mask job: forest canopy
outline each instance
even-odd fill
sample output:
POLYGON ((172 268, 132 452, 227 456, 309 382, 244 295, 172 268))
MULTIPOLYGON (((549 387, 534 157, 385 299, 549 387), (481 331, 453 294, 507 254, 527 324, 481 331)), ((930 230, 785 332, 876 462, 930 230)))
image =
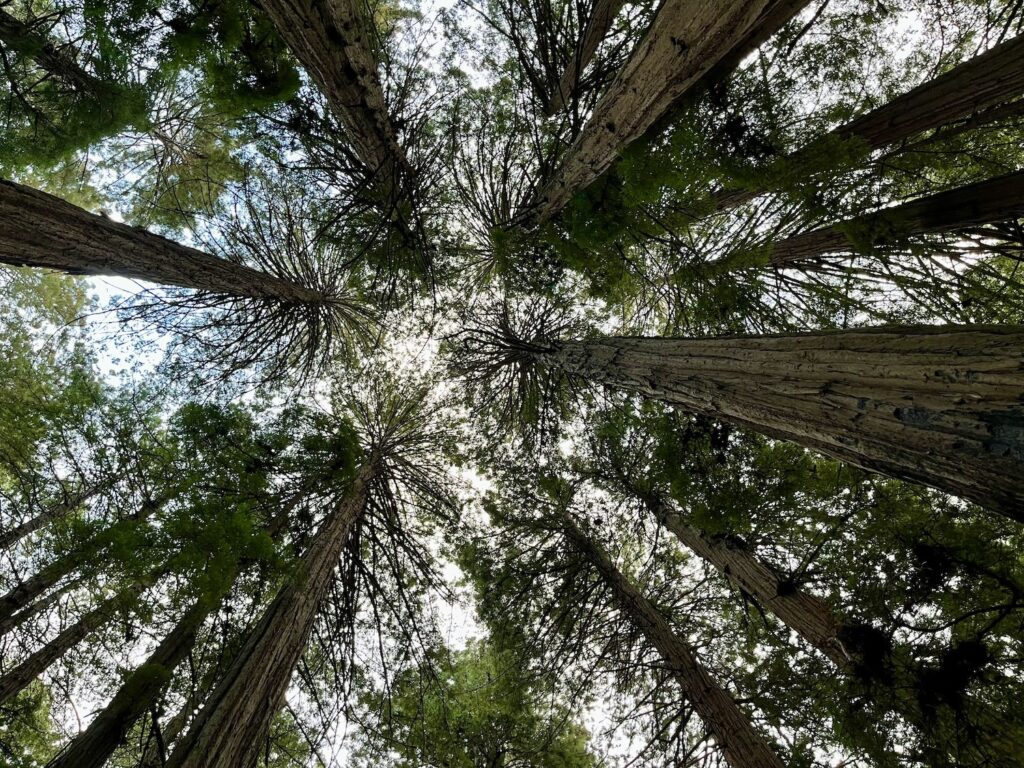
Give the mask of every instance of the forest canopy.
POLYGON ((1018 0, 293 0, 0 0, 0 765, 4 768, 657 768, 1022 768, 1024 756, 1024 4, 1018 0))

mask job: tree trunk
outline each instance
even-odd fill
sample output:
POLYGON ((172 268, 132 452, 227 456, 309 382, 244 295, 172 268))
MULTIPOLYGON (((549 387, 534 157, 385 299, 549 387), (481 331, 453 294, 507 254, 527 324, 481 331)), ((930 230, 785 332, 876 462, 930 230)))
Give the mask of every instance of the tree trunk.
MULTIPOLYGON (((872 150, 903 141, 915 135, 963 120, 965 128, 974 128, 1019 113, 1020 105, 1003 104, 1024 94, 1024 34, 1001 44, 896 98, 882 106, 830 132, 829 136, 861 140, 872 150)), ((727 189, 715 194, 716 209, 721 211, 730 209, 751 199, 766 190, 754 189, 727 189)), ((813 142, 811 148, 799 151, 786 159, 799 164, 801 157, 813 151, 813 142)))
POLYGON ((134 602, 145 587, 141 584, 136 584, 103 602, 71 626, 60 633, 50 642, 0 678, 0 704, 5 703, 19 693, 44 671, 83 639, 108 621, 118 609, 134 602))
POLYGON ((171 768, 248 768, 254 763, 267 736, 272 719, 280 707, 295 667, 301 658, 320 603, 329 587, 332 575, 351 532, 363 512, 371 484, 379 471, 380 457, 372 456, 359 472, 351 488, 319 530, 301 561, 296 577, 281 589, 183 738, 173 751, 167 765, 171 768))
POLYGON ((410 169, 389 115, 370 42, 370 21, 366 19, 359 0, 258 0, 261 6, 326 99, 330 108, 342 125, 359 158, 383 187, 388 200, 393 203, 405 196, 401 190, 408 181, 410 169))
POLYGON ((157 700, 174 670, 194 646, 199 630, 208 616, 216 609, 220 601, 202 600, 184 616, 151 654, 144 664, 135 670, 104 709, 92 722, 87 729, 73 740, 52 760, 47 764, 47 768, 101 768, 123 740, 132 726, 157 700))
POLYGON ((565 533, 575 549, 594 566, 613 593, 618 609, 639 630, 659 653, 688 700, 733 768, 783 768, 783 762, 764 738, 756 730, 734 701, 701 664, 692 648, 675 632, 666 620, 636 587, 617 569, 604 551, 565 516, 565 533))
POLYGON ((560 79, 556 91, 545 106, 544 112, 546 116, 551 116, 564 109, 575 92, 580 76, 584 72, 600 45, 607 35, 626 0, 595 0, 577 46, 560 79))
POLYGON ((736 586, 748 594, 787 626, 841 668, 846 668, 851 660, 840 639, 840 624, 825 601, 801 590, 786 586, 783 579, 771 568, 744 549, 721 539, 710 539, 698 530, 686 524, 685 520, 660 499, 644 498, 645 505, 657 518, 685 547, 710 564, 736 586))
POLYGON ((91 213, 49 194, 6 180, 0 180, 0 263, 57 270, 73 274, 113 275, 232 296, 272 300, 287 303, 321 303, 327 298, 318 291, 176 243, 140 228, 131 227, 91 213))
POLYGON ((718 63, 744 42, 755 38, 761 24, 778 22, 777 9, 784 5, 794 14, 807 3, 782 0, 666 0, 656 16, 651 28, 637 46, 628 62, 596 106, 587 124, 568 152, 556 177, 544 187, 534 208, 520 216, 527 225, 548 220, 560 211, 575 194, 590 184, 608 169, 619 155, 670 109, 673 103, 698 83, 718 63))
POLYGON ((616 337, 558 344, 538 355, 538 361, 595 384, 637 393, 777 438, 788 440, 867 469, 929 485, 1024 522, 1024 326, 912 326, 773 336, 697 339, 616 337))
POLYGON ((72 589, 80 585, 82 579, 75 579, 68 582, 59 589, 54 591, 42 599, 36 601, 26 608, 0 621, 0 638, 15 629, 26 621, 38 615, 53 605, 65 594, 72 589))
MULTIPOLYGON (((911 236, 960 230, 1024 217, 1024 171, 1016 172, 986 180, 918 199, 831 226, 799 234, 769 245, 768 265, 783 267, 818 258, 833 253, 848 253, 903 240, 911 236)), ((721 263, 721 268, 728 269, 733 261, 727 256, 721 263)), ((713 263, 710 268, 717 271, 717 265, 713 263)))
POLYGON ((66 515, 78 508, 87 500, 101 491, 101 487, 97 485, 85 490, 80 490, 69 494, 65 493, 65 498, 59 502, 52 504, 34 517, 0 534, 0 549, 6 549, 30 534, 38 530, 49 523, 66 515))
POLYGON ((30 57, 41 69, 79 91, 88 92, 98 97, 105 94, 113 95, 117 88, 86 71, 74 58, 59 48, 45 36, 38 33, 31 25, 19 19, 0 8, 0 40, 9 48, 30 57))

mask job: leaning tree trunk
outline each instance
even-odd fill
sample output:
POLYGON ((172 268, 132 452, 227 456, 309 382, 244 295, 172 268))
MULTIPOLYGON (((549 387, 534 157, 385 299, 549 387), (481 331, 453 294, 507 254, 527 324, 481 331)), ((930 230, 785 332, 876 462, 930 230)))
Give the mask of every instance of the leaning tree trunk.
POLYGON ((324 294, 295 283, 179 244, 140 228, 132 227, 89 212, 47 193, 0 178, 0 263, 57 270, 73 274, 113 275, 231 296, 271 300, 290 304, 321 303, 327 300, 324 294))
POLYGON ((612 592, 618 609, 645 637, 659 653, 688 700, 733 768, 782 768, 784 764, 772 747, 756 730, 734 701, 701 664, 692 648, 674 631, 667 621, 636 587, 614 565, 606 553, 588 537, 566 516, 564 530, 573 547, 597 570, 612 592))
POLYGON ((144 589, 144 584, 135 584, 103 602, 72 625, 59 634, 55 638, 0 678, 0 704, 5 703, 18 694, 44 671, 83 639, 108 621, 116 611, 125 606, 133 604, 144 589))
POLYGON ((34 602, 26 608, 0 621, 0 637, 4 637, 8 633, 15 629, 26 621, 38 615, 53 605, 65 594, 81 584, 81 579, 73 579, 65 584, 59 589, 55 590, 44 598, 34 602))
POLYGON ((786 585, 780 575, 748 551, 722 539, 712 539, 687 524, 682 516, 675 512, 662 500, 644 497, 644 503, 651 512, 686 548, 711 565, 735 585, 749 595, 812 646, 820 651, 840 668, 846 668, 851 660, 840 638, 841 625, 825 601, 804 591, 786 585))
POLYGON ((556 344, 537 354, 538 361, 589 382, 636 393, 774 437, 791 441, 870 470, 935 487, 1024 522, 1024 326, 911 326, 772 336, 699 339, 616 337, 556 344))
POLYGON ((360 470, 350 489, 317 533, 293 580, 282 588, 246 641, 236 658, 168 760, 168 768, 194 768, 214 766, 218 768, 250 768, 267 736, 273 718, 281 705, 293 672, 301 657, 320 604, 329 587, 332 575, 350 534, 364 510, 371 485, 379 472, 380 458, 374 455, 360 470))
POLYGON ((38 530, 54 520, 61 518, 72 512, 103 489, 100 485, 95 485, 90 488, 65 495, 64 499, 49 506, 34 517, 0 534, 0 549, 7 549, 26 536, 38 530))
MULTIPOLYGON (((914 236, 962 230, 1024 217, 1024 170, 921 198, 834 225, 796 235, 767 246, 765 259, 758 259, 776 267, 794 266, 835 253, 847 253, 900 242, 914 236)), ((737 261, 728 256, 710 265, 712 272, 730 271, 737 261)), ((739 257, 739 262, 747 262, 746 257, 739 257)))
POLYGON ((619 155, 672 107, 673 103, 699 82, 713 67, 746 41, 753 38, 763 23, 777 24, 777 8, 787 6, 791 16, 807 3, 780 0, 666 0, 655 18, 651 28, 637 46, 628 62, 596 106, 587 124, 566 155, 556 176, 541 191, 533 209, 521 213, 521 220, 528 225, 548 220, 558 213, 576 193, 594 181, 609 168, 619 155))
POLYGON ((626 0, 595 0, 577 46, 566 67, 558 83, 556 92, 552 95, 544 109, 545 115, 551 116, 564 109, 574 94, 580 77, 590 62, 601 43, 607 35, 626 0))
POLYGON ((70 742, 56 757, 47 764, 47 768, 101 768, 125 738, 134 723, 154 705, 174 670, 194 646, 199 630, 207 618, 219 604, 219 600, 200 600, 175 626, 140 667, 133 671, 114 697, 83 733, 70 742))
MULTIPOLYGON (((1021 104, 1004 104, 1024 94, 1024 35, 1021 35, 959 65, 948 72, 921 85, 878 108, 832 131, 828 136, 859 140, 872 150, 900 142, 927 131, 964 121, 964 127, 972 128, 998 121, 1018 113, 1021 104)), ((755 197, 765 190, 744 188, 723 190, 715 195, 716 210, 727 210, 755 197)), ((813 152, 813 142, 811 147, 797 152, 786 160, 798 168, 802 157, 813 152)))
POLYGON ((371 22, 366 18, 360 0, 258 0, 261 6, 326 99, 331 110, 345 128, 347 140, 352 144, 359 159, 371 172, 392 206, 406 197, 410 168, 389 115, 370 40, 371 22))

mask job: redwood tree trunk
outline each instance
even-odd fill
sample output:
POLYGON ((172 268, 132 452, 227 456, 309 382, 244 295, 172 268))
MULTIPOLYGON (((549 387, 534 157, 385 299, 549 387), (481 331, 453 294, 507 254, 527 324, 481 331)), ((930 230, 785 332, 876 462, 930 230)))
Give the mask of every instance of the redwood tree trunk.
POLYGON ((870 470, 936 487, 1024 522, 1024 326, 913 326, 774 336, 698 339, 617 337, 562 343, 539 355, 539 361, 590 382, 632 392, 810 448, 870 470))
POLYGON ((219 601, 201 601, 186 614, 150 655, 146 662, 131 674, 114 697, 92 723, 47 764, 47 768, 101 768, 123 740, 135 722, 153 706, 177 665, 181 662, 194 646, 198 632, 206 619, 217 607, 219 601))
POLYGON ((579 78, 590 62, 601 43, 607 35, 626 0, 595 0, 577 46, 560 79, 556 91, 545 106, 545 114, 551 116, 562 110, 569 102, 576 88, 579 78))
POLYGON ((651 28, 637 46, 628 62, 596 106, 587 124, 568 152, 557 175, 540 193, 536 206, 521 216, 526 224, 546 221, 559 212, 575 193, 586 187, 608 169, 619 155, 672 107, 674 102, 701 81, 712 68, 745 42, 756 38, 761 24, 778 22, 777 9, 786 5, 791 16, 807 3, 787 0, 666 0, 655 18, 651 28))
POLYGON ((0 180, 0 263, 57 270, 73 274, 113 275, 232 296, 265 299, 288 303, 318 303, 327 300, 323 294, 300 285, 179 244, 140 228, 131 227, 91 213, 47 193, 6 180, 0 180))
POLYGON ((38 615, 56 603, 66 593, 81 583, 81 579, 75 579, 68 582, 59 589, 52 592, 44 598, 34 602, 26 608, 12 615, 5 617, 0 623, 0 637, 4 636, 27 620, 38 615))
POLYGON ((32 25, 21 20, 0 8, 0 40, 7 46, 28 56, 43 70, 78 90, 90 92, 97 96, 105 94, 113 95, 116 88, 87 71, 70 55, 59 48, 45 36, 38 33, 32 25))
POLYGON ((659 653, 680 686, 685 697, 700 717, 733 768, 783 768, 783 762, 762 735, 757 732, 735 702, 701 664, 692 648, 675 632, 666 620, 636 587, 614 565, 605 552, 566 517, 565 532, 572 545, 594 566, 613 593, 618 609, 639 630, 659 653))
POLYGON ((330 108, 346 130, 346 139, 352 143, 357 155, 384 187, 385 193, 392 202, 401 196, 401 187, 408 181, 409 167, 388 112, 369 37, 371 27, 362 10, 360 0, 258 0, 262 7, 313 81, 325 96, 330 108))
POLYGON ((811 645, 819 650, 842 669, 851 661, 840 639, 840 624, 825 601, 799 589, 784 589, 783 580, 774 570, 747 551, 724 540, 710 539, 698 530, 686 524, 682 516, 672 510, 664 502, 654 499, 644 499, 648 508, 683 545, 711 565, 811 645))
POLYGON ((67 494, 63 500, 51 505, 34 517, 0 534, 0 549, 8 548, 26 536, 38 530, 54 520, 58 519, 72 512, 102 489, 98 486, 94 486, 89 489, 67 494))
POLYGON ((181 741, 177 744, 168 761, 169 768, 248 768, 255 760, 268 734, 271 722, 281 705, 295 667, 301 658, 320 603, 329 587, 332 575, 351 531, 363 512, 371 483, 378 472, 380 460, 375 455, 359 472, 350 490, 318 531, 293 580, 281 589, 181 741))
MULTIPOLYGON (((966 127, 971 128, 997 121, 1018 113, 1021 106, 1004 104, 1024 94, 1024 34, 1001 44, 896 98, 882 106, 832 131, 829 136, 860 139, 872 150, 903 141, 924 132, 962 121, 966 127)), ((755 197, 765 190, 749 189, 727 189, 715 195, 717 210, 727 210, 755 197)), ((789 158, 787 162, 798 162, 809 150, 801 150, 789 158)))
MULTIPOLYGON (((911 201, 835 225, 803 233, 777 242, 769 246, 768 264, 781 267, 835 253, 861 250, 869 246, 879 246, 911 236, 941 232, 952 232, 978 226, 1024 217, 1024 171, 1019 171, 911 201)), ((727 256, 721 264, 728 268, 730 260, 727 256)))
POLYGON ((0 677, 0 704, 5 703, 19 693, 44 671, 83 639, 108 621, 119 608, 134 601, 144 588, 142 584, 136 584, 103 602, 13 669, 0 677))

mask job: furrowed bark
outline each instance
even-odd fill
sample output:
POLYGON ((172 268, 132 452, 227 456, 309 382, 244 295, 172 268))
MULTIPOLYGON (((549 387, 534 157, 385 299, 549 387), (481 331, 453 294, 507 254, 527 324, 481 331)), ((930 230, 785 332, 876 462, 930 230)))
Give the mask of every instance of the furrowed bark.
MULTIPOLYGON (((1001 44, 896 98, 882 106, 830 132, 829 136, 861 140, 870 151, 901 142, 919 134, 964 121, 958 132, 994 122, 1019 113, 1021 106, 1004 104, 1024 95, 1024 34, 1001 44)), ((763 189, 727 189, 715 194, 716 209, 720 211, 731 209, 767 191, 763 189)), ((812 146, 788 157, 786 161, 799 163, 802 157, 814 150, 812 146)))
POLYGON ((688 549, 711 565, 736 586, 748 594, 787 626, 841 668, 846 668, 851 660, 840 639, 840 623, 824 600, 798 589, 785 589, 783 579, 773 569, 749 552, 724 540, 709 538, 685 522, 684 518, 659 499, 645 498, 644 503, 663 525, 688 549))
POLYGON ((0 8, 0 41, 13 50, 26 52, 41 69, 80 91, 91 92, 95 95, 112 94, 116 89, 106 82, 85 70, 73 57, 56 46, 53 41, 38 33, 32 25, 19 19, 0 8))
POLYGON ((287 303, 320 303, 328 300, 322 293, 174 242, 155 234, 93 214, 47 193, 7 180, 0 180, 0 263, 56 270, 73 274, 118 276, 232 296, 272 300, 287 303))
POLYGON ((89 726, 52 760, 47 764, 47 768, 101 768, 124 739, 131 727, 155 703, 174 669, 187 655, 195 644, 198 632, 207 618, 217 607, 218 601, 203 601, 194 606, 177 624, 152 653, 143 665, 134 671, 111 701, 89 726))
MULTIPOLYGON (((777 242, 768 247, 768 265, 783 267, 832 254, 862 250, 867 246, 879 246, 911 236, 955 231, 1024 217, 1024 170, 914 200, 835 225, 803 233, 777 242)), ((720 267, 723 271, 730 268, 731 260, 726 256, 720 267)))
POLYGON ((560 79, 556 91, 545 106, 544 112, 546 116, 551 116, 564 109, 575 92, 580 76, 587 67, 601 43, 606 37, 626 0, 595 0, 577 46, 560 79))
POLYGON ((342 125, 359 158, 369 168, 391 204, 402 198, 411 171, 389 115, 368 36, 370 21, 366 19, 359 0, 258 0, 260 5, 327 100, 330 108, 342 125))
POLYGON ((793 15, 806 3, 778 0, 666 0, 645 37, 640 42, 628 62, 596 106, 587 124, 568 152, 556 177, 543 188, 533 209, 522 213, 521 220, 528 225, 547 221, 560 211, 575 193, 589 185, 608 169, 623 150, 639 138, 672 107, 673 103, 701 81, 709 71, 739 46, 756 37, 760 24, 778 22, 778 7, 787 6, 793 15))
POLYGON ((88 490, 79 491, 66 496, 62 501, 51 505, 34 517, 0 534, 0 549, 6 549, 30 534, 36 531, 55 520, 63 517, 76 509, 102 489, 98 485, 88 490))
POLYGON ((144 589, 143 584, 137 584, 108 599, 84 616, 73 625, 62 632, 53 640, 0 678, 0 704, 5 703, 23 690, 44 671, 83 639, 108 621, 119 608, 134 601, 144 589))
POLYGON ((872 471, 938 488, 1024 522, 1024 326, 912 326, 773 336, 699 339, 617 337, 562 343, 538 355, 538 361, 590 383, 639 394, 803 446, 872 471))
POLYGON ((783 768, 784 763, 764 738, 756 730, 734 701, 701 664, 692 648, 674 631, 667 621, 637 588, 618 570, 604 551, 565 516, 565 533, 574 548, 592 564, 611 590, 618 608, 627 619, 638 628, 661 656, 689 702, 700 717, 733 768, 783 768))
POLYGON ((249 768, 255 761, 266 739, 272 719, 281 705, 294 669, 301 657, 319 607, 349 535, 363 512, 371 484, 379 470, 380 457, 374 456, 360 470, 351 488, 317 533, 308 551, 302 558, 296 577, 280 591, 248 638, 238 655, 168 760, 168 768, 249 768))

